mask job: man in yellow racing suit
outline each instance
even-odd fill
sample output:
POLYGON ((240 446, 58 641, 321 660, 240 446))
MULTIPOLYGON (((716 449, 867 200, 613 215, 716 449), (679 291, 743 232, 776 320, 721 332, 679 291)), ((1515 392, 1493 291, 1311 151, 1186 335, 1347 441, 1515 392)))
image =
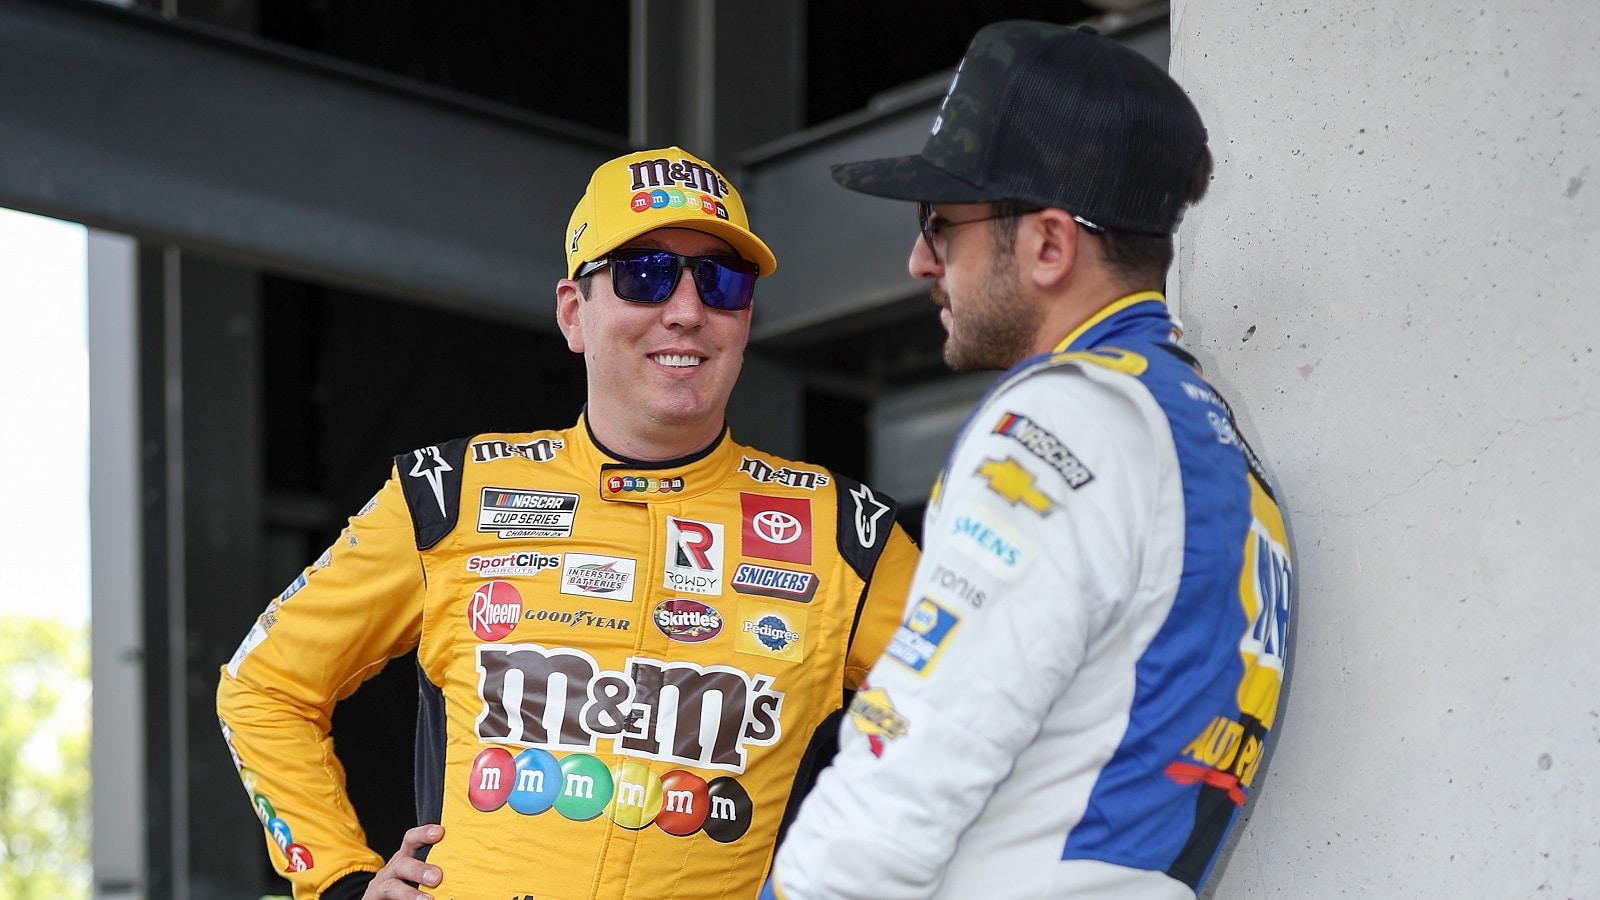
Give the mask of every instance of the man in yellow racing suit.
POLYGON ((400 454, 389 479, 322 556, 268 605, 222 673, 218 696, 220 722, 277 866, 293 883, 296 897, 417 896, 416 881, 441 898, 753 898, 761 888, 794 786, 818 762, 812 736, 832 737, 845 692, 858 686, 898 625, 917 551, 894 521, 894 502, 843 475, 736 444, 722 419, 748 334, 750 290, 737 276, 768 275, 776 261, 749 229, 738 194, 707 164, 671 147, 625 156, 597 169, 568 231, 568 277, 558 285, 558 321, 589 370, 588 406, 577 424, 563 431, 480 435, 400 454), (416 649, 421 678, 417 783, 420 821, 432 824, 426 862, 413 858, 414 838, 387 864, 365 844, 328 732, 333 706, 394 657, 416 649))

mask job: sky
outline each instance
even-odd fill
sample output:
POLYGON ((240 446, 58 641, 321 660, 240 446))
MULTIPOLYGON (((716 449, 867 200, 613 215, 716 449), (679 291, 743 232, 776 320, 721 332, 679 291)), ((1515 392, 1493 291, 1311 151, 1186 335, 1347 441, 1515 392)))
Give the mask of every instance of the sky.
POLYGON ((5 480, 6 514, 0 518, 0 615, 28 613, 82 623, 88 616, 89 555, 88 532, 88 358, 85 322, 86 228, 76 224, 0 209, 0 390, 0 429, 6 451, 0 477, 5 480))

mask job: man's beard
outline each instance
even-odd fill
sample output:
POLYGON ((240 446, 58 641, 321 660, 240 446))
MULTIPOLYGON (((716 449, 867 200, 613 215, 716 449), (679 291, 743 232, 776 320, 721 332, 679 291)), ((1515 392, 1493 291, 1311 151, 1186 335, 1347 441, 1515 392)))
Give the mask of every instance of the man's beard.
POLYGON ((932 289, 934 301, 952 312, 943 354, 946 365, 957 372, 1008 368, 1031 354, 1042 317, 1042 309, 1023 298, 1015 268, 1001 254, 995 254, 983 285, 953 304, 947 294, 936 285, 932 289))

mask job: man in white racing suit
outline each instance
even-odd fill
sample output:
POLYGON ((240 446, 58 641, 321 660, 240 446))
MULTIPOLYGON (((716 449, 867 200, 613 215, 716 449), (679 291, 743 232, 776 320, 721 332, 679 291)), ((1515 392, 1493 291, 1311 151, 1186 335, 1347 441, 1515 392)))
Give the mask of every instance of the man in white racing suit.
POLYGON ((1290 557, 1284 520, 1257 459, 1237 431, 1228 407, 1179 345, 1161 293, 1181 210, 1202 196, 1212 168, 1203 124, 1179 85, 1137 53, 1085 29, 1005 21, 980 30, 969 47, 921 155, 835 166, 834 178, 855 191, 918 202, 921 231, 908 262, 913 275, 928 279, 948 335, 944 358, 955 369, 1007 368, 962 429, 929 502, 920 561, 900 629, 851 704, 836 762, 805 801, 762 893, 771 898, 1093 898, 1192 900, 1205 882, 1259 772, 1279 705, 1291 596, 1290 557))

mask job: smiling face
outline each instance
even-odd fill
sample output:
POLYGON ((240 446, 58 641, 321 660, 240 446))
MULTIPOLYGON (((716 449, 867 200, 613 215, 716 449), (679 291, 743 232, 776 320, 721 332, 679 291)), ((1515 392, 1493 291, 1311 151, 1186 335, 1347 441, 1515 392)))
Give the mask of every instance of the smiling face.
MULTIPOLYGON (((639 460, 666 460, 693 453, 711 444, 722 431, 727 401, 739 374, 752 310, 722 311, 703 305, 691 276, 683 272, 670 298, 659 304, 634 303, 614 295, 608 267, 595 274, 587 300, 570 278, 559 281, 557 289, 557 319, 571 349, 584 355, 588 378, 587 417, 595 436, 611 451, 639 460)), ((703 232, 682 228, 659 228, 626 243, 622 247, 660 249, 684 255, 737 255, 726 241, 703 232)))

